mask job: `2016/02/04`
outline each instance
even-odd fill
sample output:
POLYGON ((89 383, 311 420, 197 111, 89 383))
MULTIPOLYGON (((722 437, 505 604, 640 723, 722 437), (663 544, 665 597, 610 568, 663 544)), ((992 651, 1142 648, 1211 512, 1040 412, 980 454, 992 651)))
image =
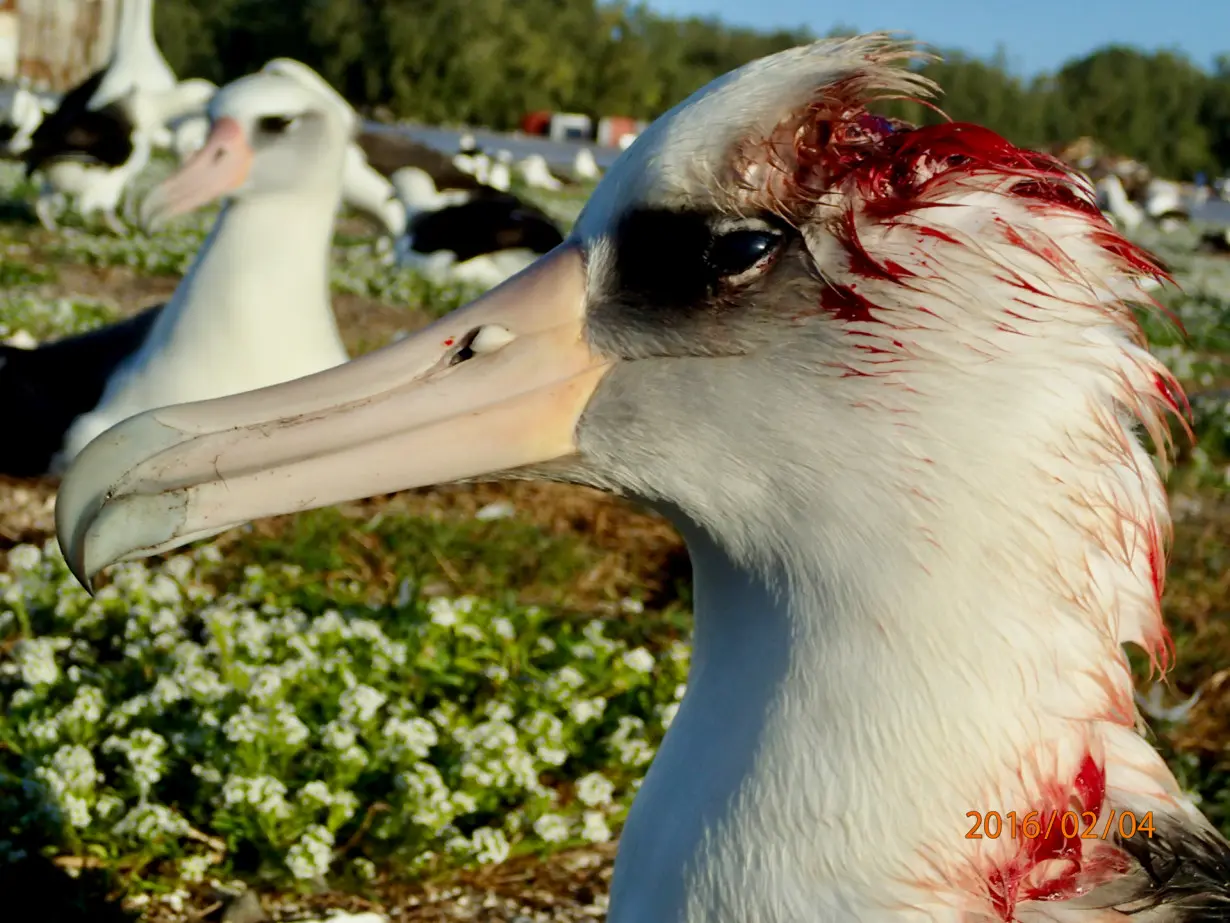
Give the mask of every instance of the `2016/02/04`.
POLYGON ((966 839, 997 838, 1005 832, 1009 838, 1016 839, 1019 833, 1027 839, 1048 838, 1057 830, 1066 839, 1107 839, 1116 832, 1121 839, 1128 839, 1142 832, 1152 839, 1154 831, 1152 812, 1148 812, 1139 819, 1130 811, 1119 812, 1113 808, 1103 820, 1097 812, 1052 811, 1044 819, 1038 811, 1031 812, 1020 819, 1015 811, 1006 813, 969 811, 966 816, 973 819, 973 825, 966 834, 966 839))

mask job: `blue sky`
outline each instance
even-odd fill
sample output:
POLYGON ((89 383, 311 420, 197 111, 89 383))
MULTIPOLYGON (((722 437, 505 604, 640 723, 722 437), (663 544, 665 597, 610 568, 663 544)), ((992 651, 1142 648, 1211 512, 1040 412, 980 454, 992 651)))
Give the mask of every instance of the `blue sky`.
POLYGON ((944 47, 956 47, 980 56, 990 56, 1000 44, 1005 48, 1011 70, 1025 75, 1054 70, 1065 61, 1112 42, 1150 48, 1179 48, 1201 66, 1210 68, 1216 54, 1230 51, 1230 0, 970 0, 864 0, 837 4, 815 0, 647 0, 650 7, 671 15, 715 15, 728 22, 762 28, 805 25, 820 35, 839 23, 864 31, 879 29, 903 30, 928 43, 944 47))

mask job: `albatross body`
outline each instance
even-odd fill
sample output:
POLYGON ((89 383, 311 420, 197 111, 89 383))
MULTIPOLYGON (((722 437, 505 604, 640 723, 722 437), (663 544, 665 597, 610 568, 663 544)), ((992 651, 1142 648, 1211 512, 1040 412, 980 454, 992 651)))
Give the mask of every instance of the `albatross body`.
MULTIPOLYGON (((166 307, 117 326, 125 334, 99 332, 8 357, 11 369, 0 368, 0 385, 13 415, 34 391, 59 408, 58 427, 43 427, 41 452, 55 472, 99 434, 126 417, 158 406, 231 394, 303 376, 346 361, 347 357, 332 311, 328 286, 329 254, 340 191, 343 151, 352 126, 312 87, 282 74, 258 73, 221 89, 210 103, 211 133, 204 147, 183 168, 151 193, 143 208, 155 223, 223 196, 230 197, 195 260, 166 307), (77 383, 69 393, 49 392, 40 382, 55 372, 77 383), (86 373, 62 361, 65 353, 98 355, 87 367, 89 382, 80 379, 86 373)), ((0 471, 12 472, 0 455, 0 471)), ((9 452, 31 452, 24 444, 9 452)))
POLYGON ((928 94, 927 80, 903 66, 917 53, 881 34, 815 43, 764 58, 715 81, 653 123, 610 169, 563 245, 515 278, 408 339, 317 376, 209 403, 165 408, 125 421, 79 456, 57 498, 57 530, 69 564, 84 581, 112 562, 156 553, 248 520, 411 487, 486 476, 549 478, 619 491, 655 506, 676 522, 692 553, 696 586, 694 651, 687 694, 643 783, 622 834, 607 920, 616 923, 1209 923, 1230 915, 1230 848, 1182 791, 1139 729, 1124 644, 1140 645, 1163 665, 1169 641, 1159 613, 1168 518, 1164 488, 1138 433, 1140 423, 1164 446, 1165 418, 1181 401, 1177 384, 1144 344, 1131 312, 1156 266, 1102 217, 1087 182, 1059 162, 968 124, 912 127, 867 114, 873 99, 928 94), (990 811, 1020 823, 996 837, 966 835, 990 811))
POLYGON ((76 199, 83 216, 101 212, 112 230, 121 231, 115 212, 124 189, 148 162, 150 149, 170 142, 170 134, 163 121, 150 122, 134 119, 131 106, 168 107, 167 119, 204 104, 199 90, 204 81, 179 83, 156 44, 153 29, 153 0, 122 0, 113 51, 107 65, 66 93, 56 110, 40 123, 22 153, 28 175, 43 167, 44 185, 37 210, 43 225, 54 228, 54 204, 63 199, 76 199))
POLYGON ((50 229, 55 227, 54 207, 58 200, 73 199, 83 217, 101 213, 113 231, 122 232, 116 212, 126 189, 148 164, 158 136, 170 122, 202 112, 218 87, 206 80, 192 79, 177 84, 168 89, 152 90, 135 86, 98 109, 90 109, 69 117, 63 107, 38 128, 22 157, 28 173, 41 172, 45 179, 36 210, 42 223, 50 229))

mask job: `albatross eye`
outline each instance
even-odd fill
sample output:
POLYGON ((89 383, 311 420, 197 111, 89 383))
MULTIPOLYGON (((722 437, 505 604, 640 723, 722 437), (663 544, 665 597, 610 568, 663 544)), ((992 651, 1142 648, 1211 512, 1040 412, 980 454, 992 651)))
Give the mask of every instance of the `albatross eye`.
POLYGON ((283 134, 290 126, 294 120, 290 117, 275 115, 265 116, 260 118, 258 124, 258 128, 261 133, 268 134, 283 134))
POLYGON ((764 267, 777 251, 782 241, 782 234, 777 231, 762 228, 750 229, 745 228, 722 233, 715 237, 707 255, 708 263, 717 274, 728 281, 739 281, 739 277, 745 276, 764 267))

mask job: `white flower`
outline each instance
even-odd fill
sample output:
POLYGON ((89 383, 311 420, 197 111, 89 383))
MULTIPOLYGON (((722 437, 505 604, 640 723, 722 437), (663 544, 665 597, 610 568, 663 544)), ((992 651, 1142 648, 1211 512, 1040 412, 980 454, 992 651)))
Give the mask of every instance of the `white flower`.
POLYGON ((679 709, 679 702, 673 702, 667 705, 659 707, 658 712, 660 721, 664 729, 669 727, 673 721, 679 709))
POLYGON ((612 835, 604 817, 599 811, 586 811, 583 816, 583 823, 581 835, 586 841, 593 843, 602 843, 610 840, 612 835))
POLYGON ((17 572, 33 570, 42 562, 42 553, 38 547, 30 544, 21 544, 11 549, 8 553, 8 564, 11 571, 17 572))
POLYGON ((223 733, 228 740, 234 743, 253 743, 263 734, 266 725, 246 703, 238 708, 235 714, 228 718, 223 727, 223 733))
POLYGON ((181 878, 186 882, 193 883, 198 883, 204 880, 206 874, 213 865, 212 857, 208 855, 197 855, 184 858, 179 863, 179 870, 181 878))
POLYGON ((266 703, 273 699, 279 692, 283 684, 283 680, 280 670, 276 667, 264 667, 259 669, 252 675, 247 692, 249 698, 259 703, 266 703))
POLYGON ((534 822, 533 831, 546 843, 556 843, 565 841, 570 836, 570 825, 565 818, 557 814, 548 813, 541 816, 534 822))
POLYGON ((146 846, 149 841, 168 836, 180 836, 191 828, 185 820, 165 805, 147 802, 141 802, 132 808, 113 828, 114 833, 146 846))
POLYGON ((585 724, 598 719, 603 715, 607 704, 606 698, 595 697, 590 699, 580 699, 573 702, 569 707, 569 714, 577 724, 585 724))
POLYGON ((32 687, 54 684, 59 678, 60 672, 55 659, 56 652, 70 646, 71 642, 65 638, 27 638, 17 642, 14 649, 15 657, 23 682, 32 687))
POLYGON ((626 666, 639 673, 649 673, 653 668, 656 662, 653 656, 645 647, 639 647, 624 653, 621 659, 626 666))
POLYGON ((548 694, 557 699, 562 699, 585 684, 584 676, 572 666, 565 666, 546 680, 545 687, 548 694))
POLYGON ((78 829, 83 829, 89 826, 91 822, 91 815, 88 802, 82 797, 72 794, 65 794, 60 802, 60 806, 71 826, 78 829))
POLYGON ((163 566, 164 571, 172 578, 182 583, 186 581, 194 568, 194 563, 190 556, 183 555, 178 555, 166 561, 163 566))
POLYGON ((97 770, 93 756, 89 750, 82 746, 73 745, 60 747, 51 758, 49 769, 63 781, 67 790, 82 794, 90 793, 96 784, 102 782, 104 778, 103 774, 97 770))
POLYGON ((642 737, 645 727, 643 720, 634 716, 624 716, 619 719, 618 727, 607 741, 612 750, 616 751, 621 762, 630 766, 640 766, 652 761, 653 750, 642 737))
POLYGON ((106 705, 105 697, 101 689, 89 684, 78 687, 71 703, 61 711, 58 717, 61 724, 68 726, 75 725, 87 727, 94 727, 101 721, 106 705))
POLYGON ((167 747, 167 741, 160 735, 146 728, 138 728, 127 738, 115 736, 110 737, 101 745, 104 753, 124 753, 131 768, 130 776, 140 790, 144 795, 162 778, 163 768, 163 754, 167 747))
POLYGON ((179 586, 171 577, 165 574, 156 574, 147 589, 147 594, 153 602, 167 606, 175 605, 181 602, 181 594, 179 586))
POLYGON ((491 864, 503 862, 509 856, 510 846, 502 831, 486 827, 479 827, 472 835, 471 839, 475 852, 475 860, 482 864, 491 864))
POLYGON ((341 715, 346 719, 360 724, 364 724, 372 719, 387 700, 387 696, 374 688, 364 684, 359 684, 353 688, 345 690, 341 695, 339 700, 341 715))
POLYGON ((435 597, 428 602, 427 609, 432 623, 444 627, 450 627, 458 623, 457 612, 452 601, 443 597, 435 597))
POLYGON ((256 808, 258 813, 278 819, 290 815, 290 807, 286 799, 287 789, 283 782, 270 776, 247 777, 239 776, 230 776, 224 783, 222 789, 222 801, 229 807, 241 807, 245 806, 256 808))
POLYGON ((354 727, 342 721, 336 719, 327 723, 321 731, 321 739, 325 746, 339 751, 343 751, 355 745, 357 738, 357 732, 354 727))
POLYGON ((603 620, 595 619, 588 622, 581 632, 591 648, 606 654, 611 652, 619 645, 606 637, 605 633, 606 625, 603 620))
POLYGON ((591 807, 605 806, 611 804, 615 786, 602 773, 594 772, 577 779, 576 788, 577 798, 585 805, 591 807))
POLYGON ((495 634, 502 639, 507 640, 513 640, 516 636, 515 629, 510 619, 503 617, 498 617, 491 622, 492 629, 495 634))
POLYGON ((418 716, 407 719, 391 717, 387 720, 383 728, 383 735, 393 743, 395 754, 407 753, 418 759, 426 757, 431 748, 438 743, 438 733, 435 726, 428 720, 418 716))
POLYGON ((300 790, 299 795, 301 799, 323 807, 328 807, 333 801, 332 794, 327 784, 319 780, 312 780, 304 785, 300 790))
POLYGON ((428 763, 419 762, 410 771, 399 774, 395 783, 407 792, 407 805, 411 812, 411 820, 437 834, 449 824, 455 815, 449 796, 449 792, 436 768, 428 763))
POLYGON ((325 875, 331 865, 334 840, 333 834, 325 827, 317 825, 308 828, 298 842, 293 845, 287 853, 286 866, 295 878, 300 880, 320 878, 325 875))
POLYGON ((185 695, 184 691, 177 681, 170 676, 164 675, 159 677, 150 693, 150 698, 153 703, 162 709, 183 699, 185 695))

